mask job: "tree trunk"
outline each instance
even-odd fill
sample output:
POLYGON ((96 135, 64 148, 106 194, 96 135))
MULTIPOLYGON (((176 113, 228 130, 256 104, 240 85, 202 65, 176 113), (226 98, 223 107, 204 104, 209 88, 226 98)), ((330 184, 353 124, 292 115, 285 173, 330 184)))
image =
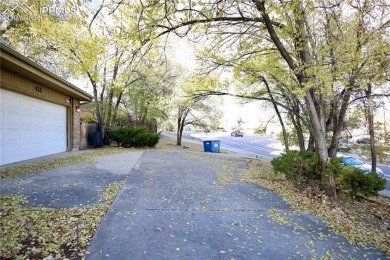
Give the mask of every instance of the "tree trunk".
POLYGON ((298 2, 294 11, 296 25, 297 27, 297 35, 295 41, 297 50, 299 55, 299 59, 302 63, 301 67, 302 71, 297 73, 297 78, 301 86, 305 88, 308 83, 313 83, 315 86, 307 90, 306 89, 305 101, 309 114, 311 131, 315 142, 315 151, 319 161, 320 165, 319 165, 323 180, 325 181, 324 186, 325 192, 333 198, 337 197, 334 177, 332 172, 327 173, 326 176, 324 170, 328 163, 328 153, 326 139, 325 107, 324 102, 323 95, 316 87, 316 76, 306 71, 306 68, 310 68, 313 64, 313 60, 310 52, 309 37, 307 30, 309 30, 305 27, 306 19, 305 9, 302 7, 302 3, 298 2))
POLYGON ((313 152, 315 151, 315 147, 314 138, 312 134, 310 134, 309 137, 308 146, 307 151, 311 151, 313 152))
POLYGON ((299 146, 301 151, 305 150, 305 141, 300 117, 298 116, 300 112, 299 103, 299 102, 294 95, 286 95, 285 91, 282 88, 282 96, 292 109, 293 110, 288 113, 296 131, 299 146))
POLYGON ((118 110, 121 100, 123 93, 123 92, 122 90, 119 94, 118 98, 117 98, 113 114, 111 121, 113 123, 115 122, 117 118, 117 114, 118 110))
MULTIPOLYGON (((111 84, 109 92, 108 99, 107 113, 106 122, 110 127, 113 122, 112 120, 113 114, 113 105, 114 89, 112 85, 111 84)), ((117 49, 116 48, 115 57, 116 59, 114 68, 113 69, 113 73, 112 82, 115 82, 116 79, 118 74, 119 68, 119 64, 118 66, 121 56, 123 55, 123 51, 119 58, 118 59, 119 50, 117 49)))
POLYGON ((177 146, 181 146, 182 142, 182 136, 184 128, 184 126, 183 122, 181 122, 180 118, 179 120, 181 123, 178 123, 181 125, 178 125, 177 136, 177 140, 176 144, 177 146))
MULTIPOLYGON (((345 118, 347 110, 349 105, 349 101, 352 94, 352 89, 353 88, 349 87, 344 92, 342 100, 342 104, 338 115, 338 118, 334 120, 333 134, 330 146, 328 152, 330 157, 335 157, 337 153, 338 143, 342 132, 344 128, 345 118)), ((350 86, 354 84, 354 81, 350 83, 350 86)))
POLYGON ((103 79, 103 83, 101 85, 101 91, 99 96, 100 96, 98 100, 100 109, 100 113, 102 120, 102 126, 104 123, 106 109, 104 107, 104 94, 106 89, 107 83, 106 75, 107 69, 105 66, 104 69, 103 75, 104 75, 103 79))
MULTIPOLYGON (((317 108, 314 103, 310 91, 306 91, 306 97, 305 95, 306 102, 309 112, 312 130, 312 134, 314 139, 315 145, 315 151, 320 163, 320 171, 324 172, 323 171, 328 163, 328 152, 326 144, 326 136, 325 121, 323 117, 324 115, 321 110, 318 114, 317 108), (323 124, 321 124, 321 120, 323 120, 323 124)), ((326 175, 322 174, 324 182, 325 180, 324 186, 325 192, 332 197, 337 198, 336 190, 336 186, 333 174, 331 172, 326 175)))
POLYGON ((97 132, 99 133, 100 141, 99 139, 101 145, 103 142, 104 126, 102 113, 101 104, 99 101, 99 99, 97 89, 97 85, 95 81, 89 72, 87 72, 87 74, 93 87, 93 93, 95 101, 96 112, 96 116, 98 121, 98 127, 97 132))
POLYGON ((177 131, 177 140, 176 144, 177 146, 181 146, 181 133, 179 132, 181 132, 179 128, 177 131))
POLYGON ((183 113, 180 112, 182 112, 180 108, 179 109, 177 120, 177 140, 176 145, 181 146, 182 132, 182 119, 183 113))
MULTIPOLYGON (((295 116, 291 113, 290 112, 290 117, 296 131, 298 142, 298 143, 300 150, 301 151, 305 150, 305 144, 304 137, 302 129, 302 126, 299 118, 297 117, 296 119, 295 116)), ((314 149, 314 146, 313 147, 314 149)))
POLYGON ((371 171, 375 173, 376 173, 377 158, 376 154, 375 139, 374 125, 373 114, 373 102, 372 91, 372 87, 371 83, 368 83, 366 92, 368 103, 368 119, 369 127, 370 141, 371 155, 372 167, 371 171))
POLYGON ((145 124, 147 118, 148 112, 148 106, 151 104, 147 103, 147 107, 146 105, 142 110, 141 115, 141 120, 140 120, 142 125, 146 125, 145 124))
POLYGON ((289 147, 288 136, 284 123, 277 105, 276 104, 274 99, 267 81, 262 76, 262 80, 266 87, 271 101, 273 105, 274 109, 276 113, 280 124, 282 128, 284 143, 285 147, 285 151, 287 152, 289 151, 289 147))
POLYGON ((182 136, 184 128, 184 123, 182 122, 179 132, 179 140, 178 140, 177 144, 179 147, 182 143, 182 136))
POLYGON ((316 108, 311 94, 310 91, 306 91, 306 95, 305 98, 310 118, 311 126, 313 129, 312 133, 311 133, 314 139, 315 147, 316 154, 319 160, 321 165, 320 165, 322 169, 327 165, 328 157, 328 153, 326 145, 326 137, 325 130, 320 122, 323 118, 319 117, 324 114, 319 115, 316 108))
POLYGON ((114 90, 111 88, 109 92, 107 106, 107 115, 106 119, 105 119, 108 126, 111 126, 112 122, 112 118, 113 102, 114 90))

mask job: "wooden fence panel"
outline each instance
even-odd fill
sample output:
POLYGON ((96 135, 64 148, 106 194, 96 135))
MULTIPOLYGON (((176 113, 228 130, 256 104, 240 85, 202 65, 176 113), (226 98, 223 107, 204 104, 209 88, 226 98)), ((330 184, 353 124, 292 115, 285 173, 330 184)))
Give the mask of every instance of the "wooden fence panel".
POLYGON ((85 149, 94 148, 94 134, 97 132, 98 128, 98 124, 94 123, 81 123, 80 128, 80 149, 85 149))

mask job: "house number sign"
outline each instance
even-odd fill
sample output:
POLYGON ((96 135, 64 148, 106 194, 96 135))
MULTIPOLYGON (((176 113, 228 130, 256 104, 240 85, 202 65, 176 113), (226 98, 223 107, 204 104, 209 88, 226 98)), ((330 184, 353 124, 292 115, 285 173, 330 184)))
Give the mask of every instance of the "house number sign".
POLYGON ((42 93, 42 87, 36 86, 35 89, 37 92, 42 93))

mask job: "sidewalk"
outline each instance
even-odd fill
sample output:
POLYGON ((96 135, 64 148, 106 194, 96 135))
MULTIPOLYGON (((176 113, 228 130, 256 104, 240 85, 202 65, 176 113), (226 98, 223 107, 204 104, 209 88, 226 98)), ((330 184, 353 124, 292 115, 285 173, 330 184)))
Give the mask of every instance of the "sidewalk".
POLYGON ((375 249, 367 249, 349 244, 346 239, 328 230, 320 218, 311 215, 293 212, 288 205, 276 194, 258 186, 237 181, 221 182, 221 177, 228 175, 235 177, 245 165, 244 160, 238 156, 204 153, 191 153, 184 151, 147 151, 133 169, 91 242, 88 259, 272 259, 319 258, 344 259, 349 258, 386 259, 386 255, 375 249))

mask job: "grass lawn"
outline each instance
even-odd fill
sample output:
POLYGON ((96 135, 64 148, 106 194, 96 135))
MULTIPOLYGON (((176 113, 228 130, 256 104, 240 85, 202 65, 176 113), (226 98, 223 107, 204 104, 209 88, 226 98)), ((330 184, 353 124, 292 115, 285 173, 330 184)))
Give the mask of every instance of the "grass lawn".
POLYGON ((164 136, 161 136, 159 143, 156 146, 157 149, 162 150, 178 150, 176 151, 183 150, 193 151, 202 152, 203 150, 203 146, 200 144, 193 143, 189 142, 185 142, 183 141, 181 146, 176 145, 176 139, 172 139, 168 137, 164 136))
MULTIPOLYGON (((156 146, 157 149, 162 150, 178 150, 176 151, 183 150, 199 152, 203 152, 204 150, 203 146, 204 145, 195 143, 182 141, 182 145, 177 147, 176 143, 176 139, 172 139, 168 137, 162 135, 159 142, 156 146)), ((225 150, 221 149, 220 153, 225 154, 232 154, 232 152, 225 150)))

